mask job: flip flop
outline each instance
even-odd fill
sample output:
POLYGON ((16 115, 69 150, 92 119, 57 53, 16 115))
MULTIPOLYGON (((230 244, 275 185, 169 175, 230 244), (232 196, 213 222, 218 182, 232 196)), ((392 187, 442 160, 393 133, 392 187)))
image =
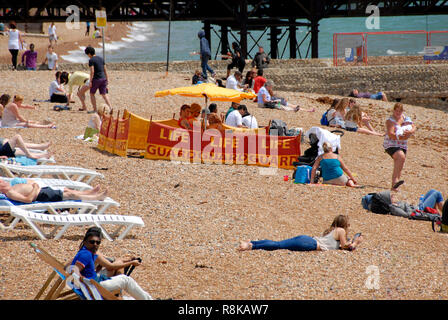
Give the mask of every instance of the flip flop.
POLYGON ((399 181, 395 184, 394 184, 392 188, 394 189, 398 189, 398 187, 400 187, 404 182, 404 180, 401 180, 399 181))
POLYGON ((78 111, 86 111, 88 109, 85 109, 79 108, 78 111))

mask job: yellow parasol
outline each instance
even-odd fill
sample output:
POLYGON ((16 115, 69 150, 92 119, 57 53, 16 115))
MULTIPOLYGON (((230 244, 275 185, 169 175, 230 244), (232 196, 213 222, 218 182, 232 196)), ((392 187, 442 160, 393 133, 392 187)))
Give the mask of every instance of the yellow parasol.
POLYGON ((242 92, 237 90, 224 88, 218 86, 212 83, 203 83, 201 84, 185 87, 181 87, 159 91, 155 93, 155 97, 162 97, 170 95, 179 95, 189 97, 206 97, 206 104, 208 98, 210 101, 239 102, 244 99, 253 99, 257 96, 251 92, 242 92))

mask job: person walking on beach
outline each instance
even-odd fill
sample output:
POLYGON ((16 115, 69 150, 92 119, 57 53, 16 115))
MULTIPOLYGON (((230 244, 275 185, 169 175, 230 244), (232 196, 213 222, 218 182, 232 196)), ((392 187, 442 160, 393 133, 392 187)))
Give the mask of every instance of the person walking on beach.
POLYGON ((200 40, 200 50, 199 55, 200 55, 202 71, 202 75, 205 80, 207 80, 207 71, 209 71, 211 75, 214 79, 215 73, 212 68, 208 65, 208 62, 211 58, 211 51, 209 43, 205 36, 205 32, 202 30, 198 32, 198 37, 200 40))
POLYGON ((51 22, 50 27, 49 25, 48 32, 50 45, 52 45, 57 44, 57 40, 56 27, 54 22, 51 22))
POLYGON ((257 250, 266 250, 270 251, 284 249, 294 251, 323 251, 343 249, 344 250, 353 251, 363 240, 362 236, 360 235, 353 240, 349 241, 347 237, 348 231, 350 224, 347 216, 341 215, 337 215, 330 227, 325 231, 321 237, 311 237, 307 235, 301 235, 280 241, 265 240, 251 241, 241 241, 238 250, 240 251, 257 250))
POLYGON ((86 29, 85 36, 89 36, 90 32, 90 21, 86 21, 86 29))
POLYGON ((35 51, 34 50, 35 47, 33 43, 30 44, 30 49, 25 51, 22 55, 22 57, 21 64, 25 66, 26 70, 34 70, 34 72, 37 68, 37 52, 35 51))
POLYGON ((100 57, 95 55, 95 49, 89 45, 85 50, 85 54, 90 58, 89 62, 90 74, 89 84, 90 88, 90 96, 93 109, 94 110, 89 113, 93 113, 97 111, 95 94, 98 89, 100 93, 108 106, 112 111, 112 107, 109 100, 107 87, 108 83, 108 76, 106 66, 104 60, 100 57))
POLYGON ((56 53, 54 52, 53 51, 53 46, 51 45, 48 46, 48 51, 45 58, 44 62, 41 64, 47 64, 48 71, 49 70, 50 70, 54 71, 58 69, 58 62, 57 64, 58 57, 56 53))
POLYGON ((15 23, 11 23, 9 26, 9 32, 8 30, 9 37, 8 44, 8 48, 11 54, 12 67, 13 71, 17 69, 17 59, 19 51, 20 50, 22 49, 23 45, 23 41, 20 33, 17 29, 15 23))
POLYGON ((405 116, 403 104, 399 103, 396 103, 393 108, 393 115, 386 120, 386 133, 383 144, 386 153, 388 153, 394 162, 394 166, 392 176, 392 184, 391 191, 398 191, 398 187, 405 181, 400 180, 402 170, 406 159, 407 147, 407 140, 415 133, 416 129, 410 118, 405 116), (402 126, 409 122, 411 122, 411 130, 404 131, 401 135, 397 134, 402 126))

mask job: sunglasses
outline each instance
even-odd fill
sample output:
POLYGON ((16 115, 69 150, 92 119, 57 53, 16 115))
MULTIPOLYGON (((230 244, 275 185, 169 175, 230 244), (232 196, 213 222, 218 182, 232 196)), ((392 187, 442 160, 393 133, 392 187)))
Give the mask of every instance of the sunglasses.
POLYGON ((96 244, 96 245, 100 245, 101 243, 101 241, 100 240, 96 241, 98 240, 89 240, 88 242, 93 245, 96 244))

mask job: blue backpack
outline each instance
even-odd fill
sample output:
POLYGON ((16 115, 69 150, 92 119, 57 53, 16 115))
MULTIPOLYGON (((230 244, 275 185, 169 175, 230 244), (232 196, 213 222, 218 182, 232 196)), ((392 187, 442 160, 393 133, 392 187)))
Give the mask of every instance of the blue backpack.
POLYGON ((294 182, 296 183, 305 184, 309 184, 310 182, 312 167, 310 166, 304 165, 300 165, 302 166, 297 166, 294 179, 295 179, 294 182))
POLYGON ((328 126, 329 124, 329 122, 327 118, 328 110, 322 115, 320 122, 321 126, 322 125, 328 126))

